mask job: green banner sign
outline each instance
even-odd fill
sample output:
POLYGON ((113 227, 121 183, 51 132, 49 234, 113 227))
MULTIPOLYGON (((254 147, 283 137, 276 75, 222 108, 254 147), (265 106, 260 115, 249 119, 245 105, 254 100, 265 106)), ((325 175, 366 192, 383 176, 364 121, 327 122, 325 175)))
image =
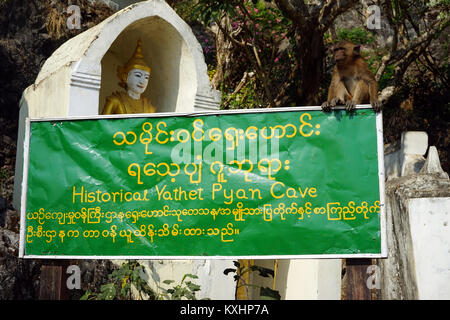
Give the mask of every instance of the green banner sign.
POLYGON ((97 117, 93 119, 32 120, 28 122, 24 188, 22 212, 21 255, 25 257, 153 258, 288 257, 312 257, 325 255, 329 257, 378 256, 382 254, 381 220, 383 210, 380 183, 383 173, 379 167, 381 122, 372 110, 361 108, 351 115, 342 110, 327 114, 321 110, 285 109, 181 115, 150 115, 146 117, 97 117))

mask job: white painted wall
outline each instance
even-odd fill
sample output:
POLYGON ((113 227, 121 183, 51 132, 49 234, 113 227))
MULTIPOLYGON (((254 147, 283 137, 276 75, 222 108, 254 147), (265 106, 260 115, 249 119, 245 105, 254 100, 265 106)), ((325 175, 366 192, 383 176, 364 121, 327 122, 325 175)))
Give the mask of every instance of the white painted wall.
POLYGON ((428 139, 425 132, 404 132, 402 136, 401 143, 397 151, 388 154, 385 158, 387 166, 387 174, 386 193, 387 197, 386 206, 387 220, 386 224, 388 251, 388 258, 377 261, 381 269, 381 299, 450 299, 450 234, 449 230, 450 194, 450 183, 448 173, 443 171, 440 163, 437 149, 432 146, 428 148, 428 139), (428 149, 427 160, 423 157, 428 149))
POLYGON ((419 299, 448 300, 450 297, 450 198, 418 198, 409 200, 409 217, 416 276, 417 287, 419 299))
MULTIPOLYGON (((303 259, 289 260, 285 260, 278 260, 278 264, 276 270, 275 288, 280 294, 282 300, 341 300, 341 283, 342 259, 303 259)), ((271 277, 267 278, 260 277, 255 271, 252 278, 252 284, 265 287, 273 288, 273 280, 271 277)), ((275 260, 255 260, 256 265, 268 268, 274 270, 275 260)), ((259 299, 259 289, 257 288, 251 291, 251 299, 259 299)))
POLYGON ((289 264, 286 280, 286 285, 284 290, 282 289, 284 299, 289 300, 341 300, 341 283, 342 259, 305 259, 303 260, 286 260, 289 264))

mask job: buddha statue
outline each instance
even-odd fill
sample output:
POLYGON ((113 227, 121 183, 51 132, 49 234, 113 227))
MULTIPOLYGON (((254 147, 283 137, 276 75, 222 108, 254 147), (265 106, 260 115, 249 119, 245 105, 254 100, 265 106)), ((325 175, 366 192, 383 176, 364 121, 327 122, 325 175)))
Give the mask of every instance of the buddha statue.
POLYGON ((106 115, 113 114, 156 113, 156 108, 151 104, 150 100, 142 95, 146 89, 148 84, 151 69, 145 62, 142 49, 142 42, 139 38, 135 52, 125 66, 119 66, 117 69, 117 75, 120 81, 119 84, 126 91, 117 91, 106 98, 106 102, 102 114, 106 115))

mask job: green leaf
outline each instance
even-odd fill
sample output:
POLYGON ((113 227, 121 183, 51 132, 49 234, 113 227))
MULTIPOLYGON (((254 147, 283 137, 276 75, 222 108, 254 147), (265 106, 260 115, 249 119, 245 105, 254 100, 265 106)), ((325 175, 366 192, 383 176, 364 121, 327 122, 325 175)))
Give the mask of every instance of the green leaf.
POLYGON ((187 299, 192 300, 196 300, 196 299, 195 295, 189 292, 184 292, 184 295, 187 299))
POLYGON ((200 291, 200 286, 196 284, 189 281, 190 282, 186 282, 186 285, 190 290, 195 292, 196 291, 200 291))
POLYGON ((163 283, 169 285, 175 282, 174 280, 164 280, 163 283))
POLYGON ((190 278, 197 279, 199 278, 195 275, 191 274, 185 274, 182 279, 181 281, 181 285, 183 283, 186 278, 190 278))
POLYGON ((111 284, 102 285, 100 289, 101 293, 101 296, 106 300, 112 300, 116 297, 117 293, 114 283, 109 283, 111 284))
POLYGON ((140 274, 138 269, 136 269, 132 272, 131 277, 132 281, 135 282, 139 279, 140 279, 140 274))
POLYGON ((82 300, 88 300, 89 296, 90 298, 91 292, 89 290, 79 299, 82 300))

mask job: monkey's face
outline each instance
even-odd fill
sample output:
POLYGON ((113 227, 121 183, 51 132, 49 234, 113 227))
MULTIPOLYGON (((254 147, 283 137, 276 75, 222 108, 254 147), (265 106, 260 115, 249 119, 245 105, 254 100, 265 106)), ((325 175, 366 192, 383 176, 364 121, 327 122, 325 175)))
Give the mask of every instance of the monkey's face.
POLYGON ((335 61, 339 63, 343 63, 345 61, 349 62, 354 58, 359 56, 360 54, 360 45, 355 45, 352 43, 348 41, 343 41, 336 44, 331 48, 335 61))
POLYGON ((346 51, 344 47, 336 46, 332 48, 333 55, 336 62, 340 62, 345 60, 347 56, 346 53, 346 51))

